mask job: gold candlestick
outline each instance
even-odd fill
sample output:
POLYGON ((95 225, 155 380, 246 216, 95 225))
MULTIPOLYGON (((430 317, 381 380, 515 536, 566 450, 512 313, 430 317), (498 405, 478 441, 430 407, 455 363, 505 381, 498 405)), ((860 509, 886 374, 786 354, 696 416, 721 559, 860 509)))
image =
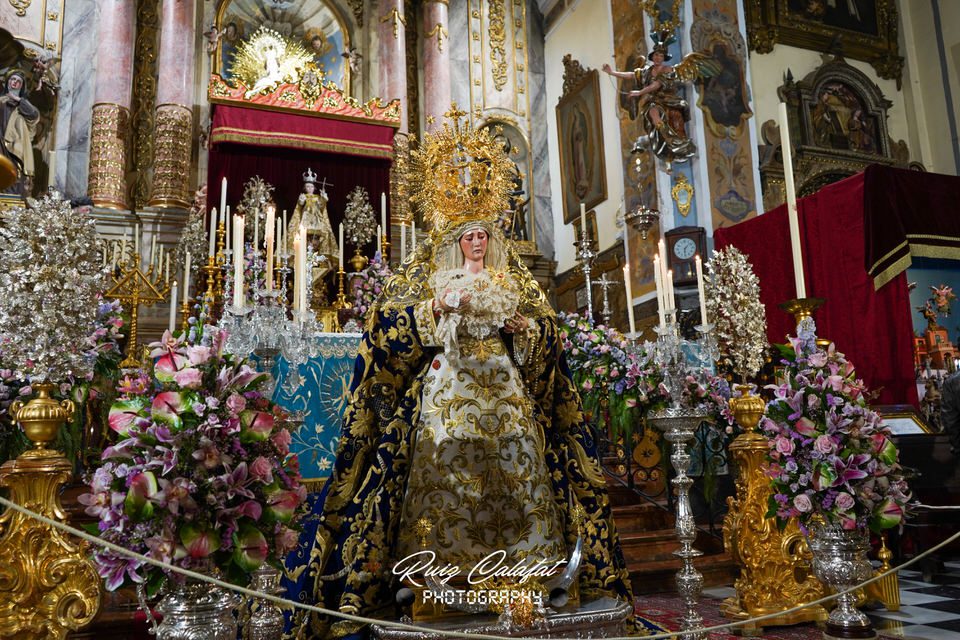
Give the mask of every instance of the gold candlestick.
POLYGON ((339 288, 337 297, 333 306, 338 310, 350 309, 352 306, 350 302, 346 299, 345 290, 345 272, 342 267, 338 271, 339 288))
POLYGON ((180 307, 180 311, 182 319, 181 322, 181 330, 185 335, 189 327, 190 309, 190 305, 188 301, 184 301, 180 307))
MULTIPOLYGON (((220 222, 217 232, 217 248, 215 260, 217 266, 222 269, 226 262, 225 249, 225 236, 226 234, 225 223, 220 222)), ((216 298, 222 300, 223 296, 224 288, 223 278, 217 278, 215 292, 216 298)))
POLYGON ((202 269, 205 274, 206 280, 206 291, 204 295, 204 303, 212 317, 212 311, 216 303, 216 283, 220 269, 217 265, 214 256, 209 256, 207 264, 202 269))
MULTIPOLYGON (((812 297, 787 300, 779 305, 781 309, 794 316, 795 322, 798 326, 804 318, 812 317, 812 313, 825 304, 825 299, 812 297)), ((818 337, 816 341, 817 346, 826 349, 831 342, 829 339, 818 337)))

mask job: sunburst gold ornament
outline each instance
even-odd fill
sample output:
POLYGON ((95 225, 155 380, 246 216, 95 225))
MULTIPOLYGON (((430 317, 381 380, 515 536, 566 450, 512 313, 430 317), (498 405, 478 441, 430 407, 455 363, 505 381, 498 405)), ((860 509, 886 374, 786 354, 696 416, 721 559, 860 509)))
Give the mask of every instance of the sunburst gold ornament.
POLYGON ((272 29, 260 27, 249 40, 240 42, 230 71, 232 76, 239 79, 250 90, 246 93, 248 98, 257 93, 273 91, 282 82, 294 83, 299 81, 309 62, 313 61, 313 56, 299 43, 285 37, 272 29))
POLYGON ((493 138, 487 128, 477 130, 461 122, 467 114, 452 103, 451 110, 444 114, 447 120, 441 129, 426 135, 422 145, 412 153, 414 166, 414 199, 425 218, 431 222, 435 231, 441 231, 448 226, 472 220, 490 220, 508 208, 513 166, 500 143, 493 138))

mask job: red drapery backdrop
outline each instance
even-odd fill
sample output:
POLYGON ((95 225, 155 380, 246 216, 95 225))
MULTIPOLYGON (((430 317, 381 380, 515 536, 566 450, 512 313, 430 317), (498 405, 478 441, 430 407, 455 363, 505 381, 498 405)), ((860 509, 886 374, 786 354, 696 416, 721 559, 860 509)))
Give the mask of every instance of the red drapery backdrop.
MULTIPOLYGON (((864 198, 864 175, 860 174, 823 188, 815 194, 799 200, 801 239, 808 296, 826 298, 826 305, 814 314, 819 334, 833 341, 857 367, 857 372, 873 390, 879 391, 878 404, 918 403, 912 356, 913 333, 906 276, 903 272, 877 291, 866 269, 864 198)), ((795 334, 794 319, 778 307, 780 303, 796 297, 791 256, 786 205, 732 227, 717 229, 714 237, 717 250, 732 244, 748 256, 760 280, 761 298, 767 314, 768 340, 782 344, 787 334, 795 334)))
MULTIPOLYGON (((257 175, 275 187, 274 197, 279 213, 286 209, 290 218, 303 188, 303 175, 309 167, 316 174, 318 185, 326 177, 330 221, 335 234, 339 223, 343 220, 347 197, 355 186, 366 188, 379 222, 381 193, 389 193, 389 173, 391 162, 390 158, 369 151, 371 145, 379 149, 392 144, 393 127, 381 126, 258 110, 215 105, 213 142, 209 155, 207 208, 219 207, 222 178, 227 177, 227 202, 233 210, 242 199, 244 182, 257 175), (242 141, 234 141, 217 127, 226 123, 241 124, 250 135, 242 141), (336 152, 302 144, 305 138, 337 140, 336 152)), ((373 241, 364 249, 365 255, 372 256, 374 245, 373 241)), ((346 247, 345 257, 352 255, 352 247, 346 247)))

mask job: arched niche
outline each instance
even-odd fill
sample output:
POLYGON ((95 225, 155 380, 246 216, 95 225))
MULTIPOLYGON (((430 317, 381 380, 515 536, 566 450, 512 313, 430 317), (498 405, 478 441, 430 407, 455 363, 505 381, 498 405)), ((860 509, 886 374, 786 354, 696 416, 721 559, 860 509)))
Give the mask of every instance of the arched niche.
POLYGON ((270 28, 289 38, 299 42, 309 51, 314 52, 316 65, 325 73, 325 80, 334 82, 347 93, 351 93, 349 64, 342 54, 351 48, 351 36, 350 23, 335 2, 328 0, 222 0, 216 14, 216 26, 220 35, 213 63, 213 70, 230 82, 230 62, 238 44, 251 36, 262 26, 270 28))

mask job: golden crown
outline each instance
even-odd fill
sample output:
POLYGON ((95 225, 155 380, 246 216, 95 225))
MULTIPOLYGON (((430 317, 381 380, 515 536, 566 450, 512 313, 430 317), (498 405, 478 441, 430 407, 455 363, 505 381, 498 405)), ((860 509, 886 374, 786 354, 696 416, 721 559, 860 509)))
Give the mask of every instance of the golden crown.
POLYGON ((500 215, 509 205, 509 195, 512 188, 513 164, 505 153, 503 145, 491 136, 489 129, 475 129, 460 122, 467 114, 452 103, 451 110, 444 114, 447 120, 441 129, 425 136, 422 145, 412 153, 414 166, 414 199, 424 216, 438 230, 470 220, 490 220, 500 215))

